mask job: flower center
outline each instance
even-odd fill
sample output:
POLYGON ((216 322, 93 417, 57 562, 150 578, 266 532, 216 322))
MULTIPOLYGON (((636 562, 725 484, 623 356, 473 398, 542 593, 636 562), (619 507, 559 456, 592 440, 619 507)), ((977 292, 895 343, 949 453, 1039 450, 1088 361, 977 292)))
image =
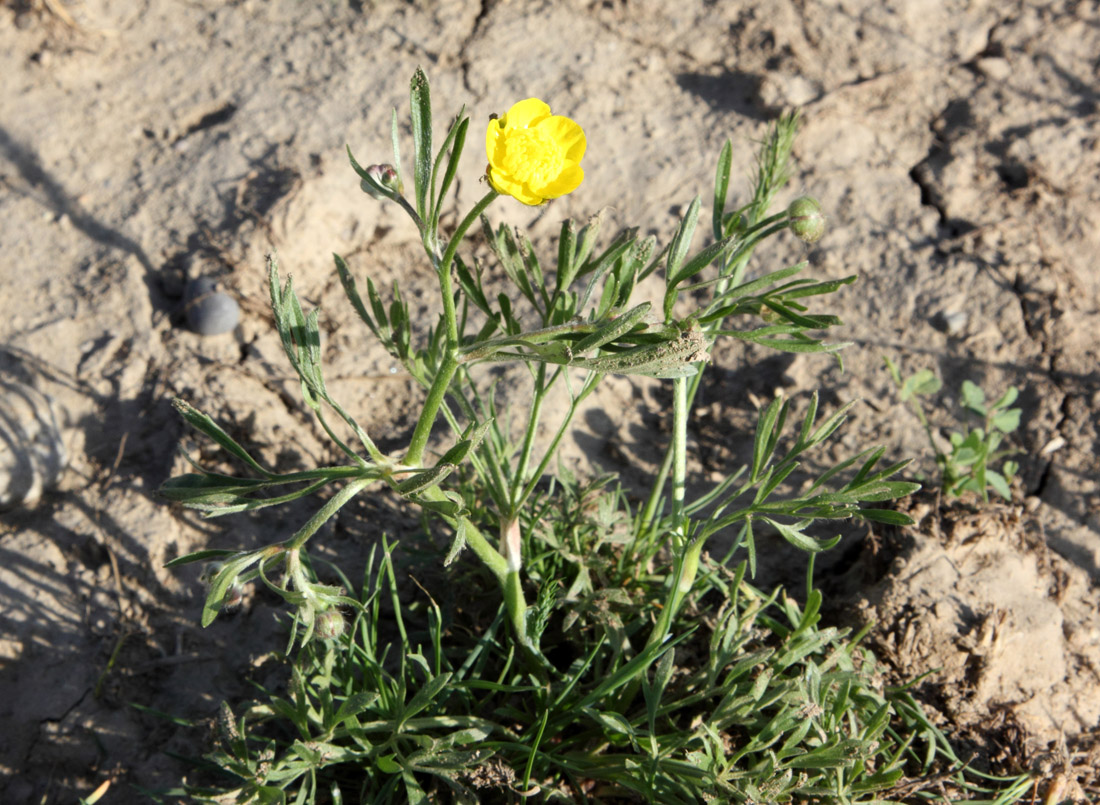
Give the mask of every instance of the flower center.
POLYGON ((516 130, 509 135, 505 142, 505 153, 500 167, 515 180, 534 188, 542 187, 550 183, 560 175, 564 166, 564 154, 558 143, 546 132, 538 128, 516 130))

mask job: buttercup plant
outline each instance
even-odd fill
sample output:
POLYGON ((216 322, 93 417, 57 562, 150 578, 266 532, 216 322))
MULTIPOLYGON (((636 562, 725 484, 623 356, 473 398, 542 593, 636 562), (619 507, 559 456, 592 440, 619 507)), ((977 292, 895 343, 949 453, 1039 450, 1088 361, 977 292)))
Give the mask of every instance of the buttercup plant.
POLYGON ((813 243, 825 227, 819 204, 805 196, 775 214, 769 208, 786 179, 797 117, 781 117, 761 147, 752 197, 739 209, 726 209, 733 147, 727 142, 718 160, 709 245, 691 250, 702 207, 696 196, 667 245, 625 229, 600 249, 601 219, 562 223, 554 269, 547 271, 526 234, 489 221, 485 211, 503 196, 531 206, 574 192, 584 179, 585 136, 581 126, 531 97, 489 120, 486 131, 487 191, 448 234, 440 230, 440 216, 464 148, 470 120, 462 110, 435 151, 429 82, 418 69, 411 84, 412 169, 403 169, 396 110, 392 122, 393 162, 364 167, 347 151, 367 195, 400 206, 414 223, 439 285, 442 312, 436 326, 419 338, 398 285, 388 303, 368 276, 364 293, 345 260, 335 255, 335 268, 358 317, 427 392, 406 449, 387 455, 329 392, 322 374, 318 312, 304 313, 291 279, 282 280, 273 256, 268 268, 274 321, 308 407, 347 460, 343 465, 280 474, 266 467, 208 417, 182 401, 175 402, 184 419, 245 465, 248 478, 201 468, 165 483, 164 495, 212 516, 251 511, 338 487, 292 536, 255 550, 207 549, 169 563, 216 562, 201 617, 207 626, 244 583, 259 579, 294 608, 290 645, 301 644, 289 695, 248 710, 213 759, 234 776, 237 801, 280 801, 294 784, 300 802, 353 790, 360 801, 426 801, 443 795, 465 802, 539 794, 549 801, 578 801, 597 789, 664 802, 693 802, 703 794, 748 802, 842 795, 845 801, 869 801, 900 779, 905 762, 929 773, 943 751, 934 732, 922 756, 904 730, 920 723, 919 708, 897 709, 869 684, 872 661, 836 630, 816 628, 821 598, 808 575, 805 604, 754 589, 756 534, 766 530, 813 556, 841 539, 811 536, 814 524, 848 517, 899 525, 909 519, 877 504, 911 493, 918 485, 891 479, 907 462, 878 467, 883 448, 866 450, 794 486, 801 459, 843 424, 847 406, 819 421, 815 395, 790 435, 791 402, 778 397, 760 412, 750 465, 691 498, 687 486, 687 422, 715 339, 733 338, 784 351, 832 354, 843 347, 818 337, 839 319, 806 306, 854 281, 802 279, 805 263, 749 276, 749 262, 758 244, 788 230, 813 243), (339 587, 318 582, 304 549, 322 525, 358 494, 383 486, 419 507, 452 535, 445 566, 468 548, 498 588, 499 614, 467 640, 434 601, 414 611, 403 606, 389 543, 367 566, 360 596, 345 577, 339 587), (648 494, 634 509, 611 477, 583 482, 550 468, 574 417, 606 374, 661 378, 672 382, 671 440, 648 494), (526 365, 533 387, 517 434, 476 367, 507 362, 526 365), (489 294, 483 267, 460 256, 460 245, 476 222, 514 293, 489 294), (283 737, 246 736, 245 724, 282 719, 294 728, 283 737), (664 274, 660 308, 636 300, 638 285, 664 274), (561 383, 569 396, 564 411, 547 411, 550 390, 561 383), (689 646, 704 659, 678 671, 674 659, 689 646), (449 430, 436 454, 428 449, 439 419, 449 430), (381 631, 385 600, 396 631, 390 645, 381 631), (355 441, 343 440, 328 419, 335 414, 355 441), (721 561, 704 551, 722 538, 721 561), (541 446, 535 435, 548 423, 550 439, 541 446), (727 567, 741 547, 747 560, 727 567), (748 736, 732 749, 729 735, 748 736))

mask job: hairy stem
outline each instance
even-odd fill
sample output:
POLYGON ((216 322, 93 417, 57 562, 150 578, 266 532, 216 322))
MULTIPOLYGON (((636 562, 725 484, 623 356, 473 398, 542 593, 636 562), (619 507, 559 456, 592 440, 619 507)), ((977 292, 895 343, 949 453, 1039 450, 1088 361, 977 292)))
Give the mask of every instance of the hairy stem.
POLYGON ((346 485, 328 501, 293 536, 284 543, 286 551, 293 551, 302 547, 335 513, 361 490, 377 479, 367 477, 351 481, 346 485))

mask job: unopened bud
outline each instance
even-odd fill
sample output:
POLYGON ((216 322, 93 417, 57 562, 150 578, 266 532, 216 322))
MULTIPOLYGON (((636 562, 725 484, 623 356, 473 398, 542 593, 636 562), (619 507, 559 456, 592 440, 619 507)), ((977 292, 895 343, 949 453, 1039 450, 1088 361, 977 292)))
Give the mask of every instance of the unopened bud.
MULTIPOLYGON (((242 604, 245 592, 244 586, 238 578, 234 578, 226 589, 221 602, 221 607, 224 612, 230 613, 242 604)), ((199 578, 200 582, 207 586, 212 586, 224 566, 224 562, 211 562, 206 565, 199 578)))
POLYGON ((220 705, 217 721, 217 727, 221 738, 227 745, 240 739, 240 734, 236 720, 228 703, 224 701, 220 705))
POLYGON ((825 230, 825 217, 817 200, 810 196, 803 195, 794 200, 788 207, 788 213, 791 229, 798 238, 807 243, 815 243, 821 238, 825 230))
MULTIPOLYGON (((396 170, 392 165, 386 164, 382 165, 372 165, 367 168, 368 175, 378 184, 395 195, 402 195, 403 187, 396 170)), ((384 199, 392 196, 380 192, 364 178, 361 182, 361 189, 370 196, 379 199, 384 199)))
POLYGON ((331 640, 336 639, 342 636, 346 630, 346 622, 342 614, 337 609, 329 609, 322 612, 317 615, 314 624, 315 634, 322 639, 331 640))
POLYGON ((243 602, 245 590, 243 585, 237 580, 234 580, 227 590, 222 602, 222 610, 228 613, 237 609, 243 602))

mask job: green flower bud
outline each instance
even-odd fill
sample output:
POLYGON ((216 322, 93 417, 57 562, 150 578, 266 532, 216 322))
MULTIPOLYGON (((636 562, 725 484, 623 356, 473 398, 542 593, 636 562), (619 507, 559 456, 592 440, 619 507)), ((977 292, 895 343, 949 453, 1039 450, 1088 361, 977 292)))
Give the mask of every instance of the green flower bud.
POLYGON ((244 586, 238 580, 234 580, 227 590, 223 599, 222 606, 222 610, 227 613, 235 610, 242 604, 244 596, 245 590, 244 586))
MULTIPOLYGON (((221 610, 228 613, 233 611, 242 604, 245 592, 244 586, 238 578, 234 578, 226 590, 221 603, 221 610)), ((224 566, 223 562, 218 561, 207 563, 199 578, 200 582, 208 587, 212 585, 224 566)))
POLYGON ((319 637, 326 640, 332 640, 337 639, 343 635, 346 630, 346 622, 342 614, 337 609, 329 609, 322 612, 317 615, 314 624, 315 634, 319 637))
POLYGON ((403 195, 403 186, 395 168, 390 164, 383 165, 372 165, 367 168, 367 173, 375 182, 391 192, 390 194, 380 192, 365 179, 361 180, 361 189, 373 198, 382 199, 403 195))
POLYGON ((825 230, 825 217, 821 210, 821 206, 817 200, 805 194, 792 201, 788 208, 788 213, 791 229, 798 238, 807 243, 815 243, 821 238, 825 230))

